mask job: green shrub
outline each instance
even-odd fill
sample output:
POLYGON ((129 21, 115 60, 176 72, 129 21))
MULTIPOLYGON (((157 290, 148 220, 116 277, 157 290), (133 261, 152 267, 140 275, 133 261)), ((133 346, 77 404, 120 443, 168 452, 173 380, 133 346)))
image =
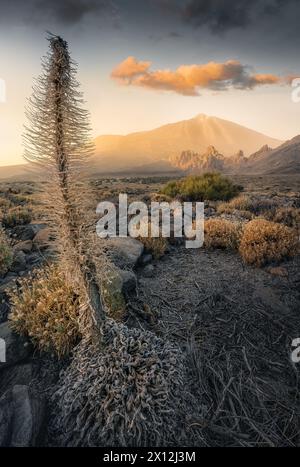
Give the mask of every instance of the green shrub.
POLYGON ((218 173, 206 173, 200 176, 189 176, 181 180, 169 182, 162 190, 162 194, 166 195, 172 198, 178 198, 184 201, 222 200, 226 201, 237 195, 241 191, 241 187, 233 184, 228 178, 218 173))
POLYGON ((2 220, 3 226, 10 228, 17 226, 15 225, 20 225, 27 224, 31 222, 31 214, 29 210, 18 206, 10 209, 6 212, 3 215, 2 220))
POLYGON ((37 272, 33 278, 26 278, 22 280, 20 288, 10 292, 10 298, 12 305, 12 310, 9 317, 12 328, 18 333, 29 336, 35 345, 41 350, 55 353, 60 357, 69 353, 77 342, 79 337, 79 332, 78 321, 80 310, 80 305, 79 296, 67 282, 63 273, 59 270, 57 266, 51 266, 37 272))
POLYGON ((9 269, 12 262, 13 257, 11 248, 5 235, 3 231, 1 229, 0 231, 0 277, 7 273, 9 269))

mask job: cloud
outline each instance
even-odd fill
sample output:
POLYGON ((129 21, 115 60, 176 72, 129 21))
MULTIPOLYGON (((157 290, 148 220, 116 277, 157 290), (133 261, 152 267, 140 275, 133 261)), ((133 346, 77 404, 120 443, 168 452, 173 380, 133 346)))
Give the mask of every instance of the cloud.
POLYGON ((186 21, 198 27, 206 25, 214 32, 218 33, 232 29, 245 27, 258 21, 271 16, 279 16, 284 8, 289 4, 293 4, 297 5, 298 0, 209 0, 188 0, 181 10, 181 17, 186 21))
POLYGON ((118 79, 121 81, 125 80, 129 80, 135 77, 140 74, 146 73, 151 66, 151 62, 147 61, 143 62, 144 61, 138 61, 132 56, 130 56, 122 62, 116 67, 114 69, 111 74, 112 78, 118 79))
POLYGON ((30 24, 35 23, 47 24, 50 20, 60 25, 70 26, 78 24, 87 17, 91 18, 98 13, 110 15, 117 18, 118 10, 115 4, 112 0, 29 0, 26 1, 22 0, 5 0, 1 2, 1 16, 0 20, 7 21, 19 21, 30 24))
POLYGON ((237 60, 229 60, 223 63, 214 62, 212 61, 205 64, 181 65, 174 71, 168 69, 153 71, 150 70, 151 62, 147 61, 139 61, 135 58, 130 56, 114 68, 111 74, 112 78, 117 80, 121 84, 129 86, 138 86, 156 90, 172 91, 181 95, 194 96, 198 96, 201 89, 207 89, 219 91, 233 89, 252 89, 258 86, 267 85, 284 84, 285 80, 274 74, 253 74, 249 71, 249 67, 242 64, 237 60))

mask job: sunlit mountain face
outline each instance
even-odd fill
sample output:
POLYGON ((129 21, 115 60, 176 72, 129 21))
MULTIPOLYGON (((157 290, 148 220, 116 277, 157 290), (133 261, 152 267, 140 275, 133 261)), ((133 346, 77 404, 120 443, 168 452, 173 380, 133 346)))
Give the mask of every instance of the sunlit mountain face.
MULTIPOLYGON (((91 117, 92 137, 97 138, 102 135, 125 135, 133 133, 147 132, 121 139, 124 146, 123 155, 130 157, 145 157, 145 162, 166 157, 176 138, 183 139, 184 145, 177 145, 175 149, 203 151, 210 143, 226 154, 241 149, 247 154, 258 150, 262 144, 256 144, 256 139, 240 141, 233 131, 219 127, 216 119, 196 124, 195 115, 202 114, 233 122, 281 142, 292 138, 299 133, 300 105, 292 97, 300 71, 298 55, 300 38, 298 32, 300 5, 296 0, 219 1, 189 0, 178 1, 158 0, 100 0, 69 0, 64 2, 45 0, 12 1, 2 0, 1 5, 0 30, 0 55, 1 59, 0 78, 0 165, 11 165, 23 163, 22 137, 26 99, 30 96, 33 79, 40 74, 40 59, 47 51, 46 30, 63 36, 68 42, 72 56, 79 66, 79 79, 91 117), (179 123, 172 138, 162 136, 154 142, 149 130, 184 121, 191 123, 179 123), (137 148, 131 148, 130 141, 137 142, 137 148), (190 135, 185 132, 185 125, 189 127, 190 135), (145 138, 141 144, 139 138, 145 138)), ((120 141, 120 137, 97 139, 97 154, 103 154, 120 141)))

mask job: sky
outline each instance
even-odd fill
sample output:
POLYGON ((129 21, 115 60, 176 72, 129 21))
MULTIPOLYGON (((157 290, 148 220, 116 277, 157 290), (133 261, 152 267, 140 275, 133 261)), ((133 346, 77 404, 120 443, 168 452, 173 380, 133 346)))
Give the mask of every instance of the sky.
POLYGON ((26 121, 24 112, 34 79, 41 72, 41 58, 48 50, 47 31, 60 35, 68 42, 72 57, 78 64, 78 78, 91 116, 92 136, 107 134, 123 134, 155 128, 164 124, 192 118, 200 113, 227 119, 282 140, 289 139, 300 133, 300 104, 292 100, 292 80, 300 76, 300 35, 298 31, 300 22, 300 0, 160 0, 26 0, 0 0, 0 166, 23 163, 22 132, 26 121))

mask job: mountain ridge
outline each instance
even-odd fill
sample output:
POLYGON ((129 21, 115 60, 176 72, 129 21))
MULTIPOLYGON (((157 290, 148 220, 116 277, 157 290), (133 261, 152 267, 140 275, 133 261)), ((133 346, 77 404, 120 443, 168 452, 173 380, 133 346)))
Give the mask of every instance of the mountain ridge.
POLYGON ((272 138, 256 131, 230 121, 201 114, 199 114, 194 118, 164 125, 152 130, 130 133, 126 135, 102 135, 95 139, 96 150, 93 164, 104 169, 119 169, 148 164, 161 160, 167 160, 171 157, 179 154, 184 150, 188 149, 195 152, 204 152, 208 146, 213 145, 227 158, 242 149, 246 157, 264 145, 276 147, 283 142, 278 139, 272 138))

